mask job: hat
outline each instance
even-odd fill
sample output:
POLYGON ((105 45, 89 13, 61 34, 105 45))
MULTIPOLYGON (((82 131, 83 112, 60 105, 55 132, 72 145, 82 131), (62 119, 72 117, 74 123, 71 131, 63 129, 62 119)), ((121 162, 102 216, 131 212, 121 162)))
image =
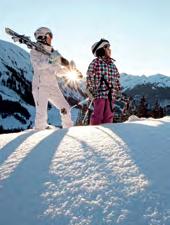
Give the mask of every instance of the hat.
POLYGON ((45 38, 48 33, 51 37, 53 36, 51 30, 49 28, 45 27, 41 27, 39 28, 35 31, 34 35, 36 39, 37 40, 41 40, 45 38))
POLYGON ((102 39, 99 41, 94 43, 91 48, 92 52, 94 55, 95 57, 96 55, 96 51, 99 49, 104 47, 105 45, 110 44, 108 40, 104 39, 102 39))

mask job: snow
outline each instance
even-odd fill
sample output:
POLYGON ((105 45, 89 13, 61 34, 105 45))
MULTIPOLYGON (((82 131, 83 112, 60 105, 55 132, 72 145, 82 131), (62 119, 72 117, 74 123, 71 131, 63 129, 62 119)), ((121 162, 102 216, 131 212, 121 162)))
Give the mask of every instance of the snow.
POLYGON ((132 116, 129 120, 123 123, 111 124, 105 124, 98 126, 73 127, 68 129, 51 129, 37 132, 33 130, 28 130, 20 133, 4 134, 0 134, 0 224, 5 225, 87 225, 114 225, 118 224, 129 225, 170 225, 170 165, 169 161, 170 155, 170 117, 165 117, 161 119, 149 119, 134 117, 132 116))
POLYGON ((122 73, 120 77, 121 83, 122 86, 124 91, 133 89, 135 86, 140 85, 148 85, 146 84, 154 85, 154 87, 159 87, 166 88, 170 87, 170 77, 161 74, 149 75, 151 76, 141 75, 143 76, 136 75, 132 75, 124 73, 122 73))
POLYGON ((29 54, 24 50, 18 46, 12 43, 1 40, 0 41, 0 70, 4 75, 7 70, 4 64, 9 66, 17 70, 18 71, 23 70, 26 76, 24 77, 28 80, 31 81, 32 79, 32 68, 29 54))

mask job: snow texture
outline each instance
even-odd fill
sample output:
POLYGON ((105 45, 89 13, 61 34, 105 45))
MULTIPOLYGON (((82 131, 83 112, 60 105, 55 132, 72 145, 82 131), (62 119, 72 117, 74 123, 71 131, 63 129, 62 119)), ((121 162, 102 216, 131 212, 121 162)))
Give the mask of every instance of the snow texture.
POLYGON ((6 225, 99 225, 170 225, 170 165, 169 161, 170 155, 170 117, 165 117, 161 119, 141 119, 132 117, 129 121, 119 124, 104 124, 100 126, 73 127, 69 129, 51 129, 38 132, 31 130, 18 133, 0 135, 0 225, 6 225))

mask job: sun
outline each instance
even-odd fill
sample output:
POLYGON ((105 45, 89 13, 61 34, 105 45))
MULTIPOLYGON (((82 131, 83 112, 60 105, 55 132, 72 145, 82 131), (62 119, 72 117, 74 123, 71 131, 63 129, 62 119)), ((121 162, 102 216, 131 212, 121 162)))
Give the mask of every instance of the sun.
POLYGON ((66 85, 68 84, 72 86, 77 86, 80 81, 83 77, 83 75, 77 70, 73 69, 71 70, 66 72, 64 76, 66 80, 66 85))
POLYGON ((73 81, 79 80, 78 79, 78 75, 76 71, 70 71, 66 73, 65 76, 68 80, 73 81))

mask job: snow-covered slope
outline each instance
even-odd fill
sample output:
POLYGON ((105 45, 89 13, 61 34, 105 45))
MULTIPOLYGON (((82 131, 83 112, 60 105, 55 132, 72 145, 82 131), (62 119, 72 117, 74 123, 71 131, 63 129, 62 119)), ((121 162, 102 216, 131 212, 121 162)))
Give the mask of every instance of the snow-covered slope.
POLYGON ((36 132, 29 130, 20 133, 6 134, 0 135, 0 224, 6 225, 88 225, 170 225, 170 165, 169 161, 170 155, 170 138, 168 134, 170 133, 170 117, 165 117, 161 119, 139 119, 135 117, 131 117, 129 121, 119 124, 105 124, 101 126, 73 127, 69 129, 53 130, 47 130, 36 132))
POLYGON ((25 129, 31 126, 33 120, 34 112, 34 104, 31 92, 32 68, 30 61, 29 55, 27 52, 15 45, 1 40, 0 43, 0 102, 1 106, 0 115, 0 122, 1 130, 6 129, 25 129))
POLYGON ((3 75, 1 74, 9 71, 6 69, 6 65, 16 70, 22 74, 21 70, 22 72, 23 70, 23 76, 24 76, 26 80, 31 81, 32 79, 32 68, 30 62, 29 54, 24 50, 16 45, 13 44, 2 40, 0 40, 0 56, 1 60, 0 63, 0 67, 1 75, 3 75))
POLYGON ((144 76, 146 75, 140 76, 136 76, 127 74, 123 73, 125 74, 121 74, 121 83, 123 92, 128 96, 130 96, 138 102, 140 102, 140 100, 144 95, 147 100, 147 102, 150 108, 154 106, 156 101, 158 101, 159 105, 165 108, 169 105, 170 105, 170 77, 160 74, 158 74, 150 76, 144 76))

